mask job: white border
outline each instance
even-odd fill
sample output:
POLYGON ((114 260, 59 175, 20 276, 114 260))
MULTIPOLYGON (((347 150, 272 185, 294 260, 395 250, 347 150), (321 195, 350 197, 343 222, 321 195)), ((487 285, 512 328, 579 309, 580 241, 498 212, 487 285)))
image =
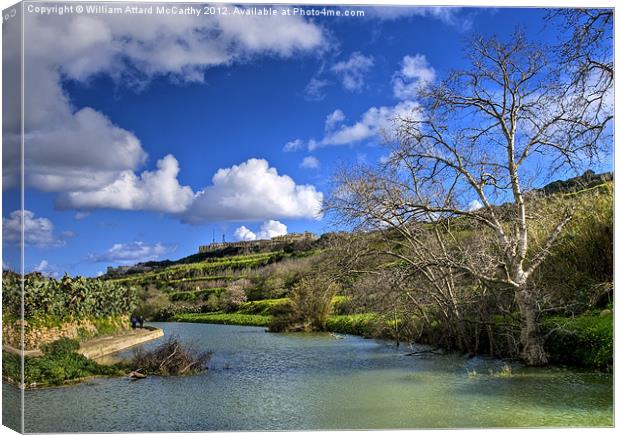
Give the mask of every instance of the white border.
MULTIPOLYGON (((226 3, 249 4, 299 4, 336 5, 427 6, 492 7, 535 7, 539 8, 550 7, 602 7, 615 8, 615 1, 611 0, 544 0, 540 1, 532 0, 511 1, 499 0, 475 0, 471 1, 463 0, 438 1, 434 0, 343 0, 337 1, 331 0, 314 0, 297 2, 288 0, 253 0, 229 1, 215 0, 199 2, 192 2, 177 0, 168 0, 160 3, 226 3)), ((484 433, 489 434, 501 433, 520 434, 539 434, 557 435, 586 433, 591 434, 608 434, 615 433, 614 429, 599 428, 571 429, 483 429, 484 433)), ((440 429, 436 430, 408 430, 372 431, 372 433, 397 435, 406 434, 447 434, 465 432, 473 433, 482 429, 455 429, 447 430, 440 429)), ((620 241, 618 220, 614 219, 614 272, 619 270, 620 260, 617 254, 618 245, 620 241)), ((323 432, 304 432, 313 433, 348 435, 358 434, 362 431, 321 431, 323 432)), ((618 417, 618 383, 614 382, 614 417, 618 417)), ((215 432, 219 434, 245 434, 258 435, 269 434, 274 432, 215 432)), ((11 0, 0 0, 0 11, 18 3, 11 0)), ((620 205, 614 196, 614 217, 619 215, 620 205)), ((618 337, 618 315, 614 316, 614 337, 618 337)), ((15 433, 4 426, 0 426, 0 435, 15 433)), ((151 0, 133 0, 124 3, 159 3, 151 0)), ((614 118, 614 151, 615 149, 615 133, 618 129, 619 124, 618 117, 614 118)), ((619 153, 614 153, 614 167, 619 167, 620 159, 619 153)), ((618 26, 614 27, 614 42, 618 41, 618 26)), ((618 355, 617 350, 617 341, 614 340, 614 355, 618 355)), ((616 92, 615 99, 615 107, 618 107, 619 97, 616 92)), ((617 43, 614 45, 614 57, 617 58, 617 43)), ((286 434, 294 434, 298 432, 279 432, 286 434)), ((616 366, 614 362, 614 381, 616 373, 616 366)), ((67 2, 82 3, 78 0, 73 0, 67 2)), ((2 55, 2 47, 0 42, 0 59, 2 55)), ((2 114, 0 108, 0 126, 2 119, 2 114)), ((2 157, 0 152, 0 168, 2 163, 2 157)), ((3 208, 0 202, 0 215, 3 208)), ((1 251, 1 233, 0 235, 0 253, 1 251)), ((0 84, 2 73, 0 68, 0 84)), ((0 394, 0 406, 2 400, 0 394)))

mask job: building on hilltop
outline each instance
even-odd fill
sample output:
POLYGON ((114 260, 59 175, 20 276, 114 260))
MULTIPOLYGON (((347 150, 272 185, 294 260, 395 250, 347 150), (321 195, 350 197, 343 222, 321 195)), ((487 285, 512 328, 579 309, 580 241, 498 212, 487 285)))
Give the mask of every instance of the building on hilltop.
POLYGON ((212 243, 208 245, 203 245, 199 246, 198 253, 203 253, 210 252, 227 248, 256 249, 275 248, 290 243, 294 243, 306 241, 314 241, 318 239, 316 235, 307 231, 303 233, 292 233, 267 239, 247 241, 212 243))

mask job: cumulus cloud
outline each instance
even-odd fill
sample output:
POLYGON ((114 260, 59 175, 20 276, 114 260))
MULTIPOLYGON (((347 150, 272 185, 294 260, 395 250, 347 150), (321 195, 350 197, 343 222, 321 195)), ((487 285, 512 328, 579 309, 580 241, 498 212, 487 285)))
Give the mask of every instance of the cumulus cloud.
POLYGON ((374 60, 372 56, 366 56, 359 52, 354 52, 348 60, 339 62, 332 66, 331 71, 338 75, 342 81, 344 88, 352 92, 359 92, 364 88, 366 75, 374 64, 374 60))
POLYGON ((372 138, 376 138, 393 133, 396 120, 400 117, 414 115, 419 106, 417 103, 410 101, 403 101, 394 106, 390 106, 372 107, 366 111, 356 123, 347 125, 342 123, 338 128, 331 128, 325 137, 320 142, 319 146, 340 145, 346 145, 358 143, 372 138))
MULTIPOLYGON (((96 76, 105 75, 126 86, 141 88, 156 76, 167 76, 176 82, 201 82, 208 67, 247 61, 256 56, 290 57, 299 53, 317 52, 330 47, 322 28, 300 17, 257 17, 251 16, 235 17, 213 16, 210 20, 189 16, 115 16, 72 15, 41 17, 36 14, 27 14, 25 24, 30 30, 25 53, 25 79, 28 84, 24 97, 26 133, 26 184, 47 192, 63 192, 61 203, 68 207, 83 203, 86 208, 111 207, 179 212, 186 204, 188 191, 166 178, 162 190, 154 191, 156 185, 146 180, 174 172, 174 164, 138 176, 135 172, 145 165, 148 156, 135 134, 115 124, 104 114, 90 107, 76 108, 64 88, 67 81, 86 83, 96 76), (128 188, 130 192, 116 199, 111 197, 119 188, 128 188), (171 194, 181 194, 181 199, 177 201, 167 198, 171 194), (138 199, 133 195, 147 192, 147 199, 138 199), (99 202, 86 198, 94 193, 99 202)), ((7 168, 18 168, 19 111, 5 113, 6 141, 15 146, 3 147, 3 157, 7 168)), ((20 58, 19 51, 6 51, 7 78, 19 69, 20 58)), ((4 186, 15 186, 20 172, 7 170, 3 175, 4 186)), ((10 103, 15 100, 10 85, 3 97, 3 102, 10 103)))
POLYGON ((424 55, 417 54, 413 56, 406 55, 403 59, 400 70, 396 72, 393 78, 393 93, 396 98, 403 100, 414 98, 418 93, 435 80, 435 70, 430 65, 424 55))
POLYGON ((130 264, 138 262, 153 261, 158 259, 163 255, 173 252, 177 247, 173 245, 168 245, 160 243, 150 244, 140 241, 126 243, 116 243, 111 248, 104 252, 99 254, 90 254, 88 257, 91 262, 100 263, 109 263, 130 264))
POLYGON ((36 272, 44 272, 49 266, 49 264, 47 260, 42 260, 39 264, 34 267, 33 270, 36 272))
POLYGON ((300 167, 310 169, 315 169, 319 168, 320 164, 319 160, 316 157, 312 156, 306 156, 302 161, 300 165, 300 167))
POLYGON ((54 226, 50 219, 42 217, 35 217, 35 213, 27 210, 16 210, 11 212, 8 218, 3 218, 2 223, 3 243, 11 245, 18 245, 21 243, 22 231, 22 223, 23 221, 24 243, 25 246, 32 246, 40 248, 46 248, 59 247, 65 245, 65 240, 54 235, 54 226))
POLYGON ((43 259, 38 264, 34 266, 33 271, 41 273, 41 274, 55 278, 60 278, 60 273, 57 267, 49 263, 47 260, 43 259))
POLYGON ((145 171, 139 176, 132 171, 123 171, 116 180, 100 189, 76 192, 63 193, 58 199, 58 207, 63 208, 91 209, 96 208, 110 208, 126 210, 148 210, 172 213, 179 213, 185 211, 193 201, 194 193, 190 187, 180 185, 177 179, 179 168, 177 160, 170 154, 157 162, 157 169, 153 171, 145 171))
POLYGON ((234 234, 236 239, 242 241, 248 241, 270 239, 277 236, 286 235, 287 233, 287 225, 275 220, 270 220, 263 223, 258 233, 255 233, 246 227, 242 226, 236 229, 234 234))
POLYGON ((467 211, 474 211, 483 208, 483 204, 477 199, 473 199, 475 200, 470 201, 467 207, 467 211))
POLYGON ((304 147, 304 142, 300 139, 295 139, 285 144, 283 148, 283 151, 288 152, 298 151, 304 147))
POLYGON ((231 167, 218 170, 212 179, 212 184, 196 194, 195 200, 183 216, 183 220, 190 223, 196 223, 222 220, 253 221, 271 218, 310 218, 317 219, 321 217, 323 194, 311 185, 299 185, 290 177, 286 175, 281 175, 263 159, 250 159, 245 162, 231 167))
POLYGON ((257 237, 255 233, 250 230, 246 227, 245 226, 241 226, 236 229, 234 233, 235 238, 240 241, 251 241, 256 240, 257 237))

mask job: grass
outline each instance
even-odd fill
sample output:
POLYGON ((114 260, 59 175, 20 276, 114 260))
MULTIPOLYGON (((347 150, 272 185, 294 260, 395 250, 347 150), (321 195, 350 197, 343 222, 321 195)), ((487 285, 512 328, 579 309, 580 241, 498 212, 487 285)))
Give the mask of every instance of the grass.
POLYGON ((214 313, 203 313, 181 314, 175 315, 171 320, 181 322, 204 323, 232 325, 249 326, 267 326, 271 320, 271 316, 260 315, 256 314, 223 313, 222 313, 218 312, 214 313))
POLYGON ((169 296, 170 301, 185 301, 206 300, 210 294, 220 294, 226 289, 222 287, 214 287, 205 289, 192 291, 182 291, 170 293, 169 296))
MULTIPOLYGON (((188 280, 201 280, 215 272, 228 272, 263 266, 275 262, 279 261, 291 255, 280 252, 265 253, 216 258, 210 258, 197 263, 183 264, 179 264, 167 267, 163 269, 120 278, 115 278, 108 280, 116 283, 147 284, 155 282, 176 283, 188 280)), ((220 273, 218 277, 225 276, 220 273)))
POLYGON ((613 315, 610 310, 603 310, 604 312, 594 311, 573 317, 567 317, 555 316, 545 319, 543 323, 543 330, 549 334, 546 344, 546 348, 550 355, 551 362, 557 363, 597 368, 604 370, 611 370, 613 366, 613 315))
POLYGON ((364 314, 334 315, 327 317, 326 327, 328 331, 333 332, 341 333, 364 336, 371 336, 378 317, 371 313, 366 313, 364 314))
MULTIPOLYGON (((182 322, 204 323, 249 326, 268 326, 273 317, 268 313, 271 308, 287 302, 286 298, 268 300, 249 302, 244 304, 242 307, 243 312, 227 313, 220 312, 210 313, 201 313, 179 314, 175 315, 171 320, 182 322)), ((326 323, 326 327, 328 331, 333 332, 364 336, 371 336, 378 316, 371 314, 353 314, 351 315, 335 315, 329 316, 326 323)))
POLYGON ((504 365, 497 371, 489 370, 489 375, 496 378, 508 378, 512 376, 512 367, 504 362, 504 365))
MULTIPOLYGON (((114 376, 123 375, 124 371, 121 367, 101 365, 75 352, 79 346, 77 340, 60 339, 44 347, 44 355, 40 357, 26 357, 24 363, 24 384, 28 387, 54 386, 77 381, 85 378, 97 376, 114 376)), ((3 378, 10 382, 18 384, 21 378, 21 363, 19 355, 3 352, 3 378)))
POLYGON ((168 280, 167 283, 173 285, 171 284, 188 283, 192 282, 225 281, 233 281, 238 280, 244 278, 244 276, 226 275, 214 275, 210 276, 206 276, 190 278, 185 278, 168 280))
POLYGON ((267 299, 255 301, 246 302, 241 305, 237 311, 237 313, 242 314, 260 315, 265 316, 269 316, 273 314, 273 310, 282 305, 287 303, 290 300, 287 298, 278 298, 276 299, 267 299))

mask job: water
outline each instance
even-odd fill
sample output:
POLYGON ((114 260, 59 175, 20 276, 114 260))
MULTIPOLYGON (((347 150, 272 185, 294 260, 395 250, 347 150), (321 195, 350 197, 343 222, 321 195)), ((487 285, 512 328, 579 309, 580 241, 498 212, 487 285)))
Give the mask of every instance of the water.
MULTIPOLYGON (((488 374, 489 369, 496 371, 504 364, 500 360, 435 354, 408 356, 388 342, 347 336, 340 341, 326 334, 272 334, 264 332, 264 328, 178 323, 160 323, 166 335, 176 334, 183 340, 193 341, 202 348, 214 351, 209 371, 195 376, 171 378, 150 377, 136 382, 125 378, 99 379, 75 386, 27 391, 25 399, 27 432, 273 430, 330 429, 556 426, 613 426, 612 375, 556 368, 550 369, 532 369, 513 365, 513 376, 501 379, 488 374), (479 374, 473 377, 467 374, 474 370, 479 374)), ((4 396, 9 398, 17 394, 16 389, 4 385, 4 396)))

